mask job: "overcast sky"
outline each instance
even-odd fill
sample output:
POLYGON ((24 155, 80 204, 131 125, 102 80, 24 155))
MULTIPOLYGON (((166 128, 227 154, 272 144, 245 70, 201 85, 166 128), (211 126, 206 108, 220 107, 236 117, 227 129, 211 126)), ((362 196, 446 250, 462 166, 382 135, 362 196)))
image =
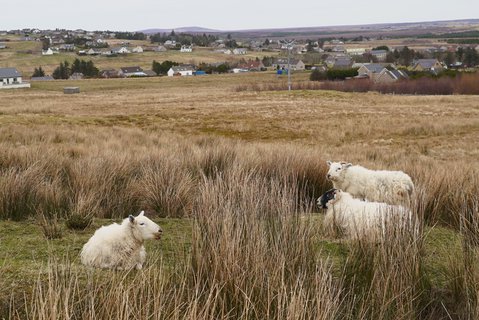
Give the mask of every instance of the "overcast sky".
POLYGON ((435 0, 400 0, 396 1, 372 0, 363 1, 353 0, 307 0, 301 1, 249 0, 236 1, 220 0, 136 0, 132 1, 114 0, 0 0, 0 30, 36 27, 42 29, 64 28, 70 29, 134 31, 152 28, 175 28, 187 26, 196 26, 224 30, 236 30, 266 28, 306 27, 319 26, 429 21, 479 18, 479 0, 457 0, 453 1, 435 0))

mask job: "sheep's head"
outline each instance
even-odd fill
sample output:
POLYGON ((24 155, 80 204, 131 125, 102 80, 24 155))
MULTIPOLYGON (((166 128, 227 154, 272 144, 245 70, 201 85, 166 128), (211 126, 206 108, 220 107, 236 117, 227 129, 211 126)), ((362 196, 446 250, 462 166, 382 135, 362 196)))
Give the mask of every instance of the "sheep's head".
POLYGON ((331 205, 338 201, 341 195, 342 191, 339 189, 335 189, 333 188, 324 193, 317 201, 317 204, 323 209, 329 209, 328 205, 331 205))
POLYGON ((352 164, 351 163, 341 162, 335 162, 327 161, 329 168, 326 178, 331 181, 342 181, 344 178, 344 174, 348 168, 352 166, 352 164))
POLYGON ((144 211, 140 211, 142 212, 136 217, 130 215, 129 220, 130 224, 134 227, 137 234, 144 240, 156 238, 157 240, 161 239, 162 232, 162 228, 154 222, 145 216, 144 215, 144 211))

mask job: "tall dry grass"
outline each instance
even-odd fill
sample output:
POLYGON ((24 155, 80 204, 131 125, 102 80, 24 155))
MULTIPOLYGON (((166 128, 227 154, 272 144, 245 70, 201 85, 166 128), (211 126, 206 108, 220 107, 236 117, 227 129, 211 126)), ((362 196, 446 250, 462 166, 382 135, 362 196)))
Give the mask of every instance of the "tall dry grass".
MULTIPOLYGON (((19 148, 7 145, 1 148, 3 153, 0 162, 0 218, 18 220, 34 217, 39 210, 47 214, 54 213, 60 216, 119 218, 143 209, 152 210, 165 217, 192 216, 194 204, 200 195, 200 187, 204 178, 220 177, 236 169, 262 179, 277 181, 283 186, 296 187, 296 204, 311 208, 311 203, 332 186, 325 178, 327 168, 325 161, 332 155, 324 155, 325 148, 301 147, 285 144, 242 144, 219 138, 199 138, 191 140, 175 136, 164 136, 159 146, 153 135, 144 134, 141 138, 145 145, 131 146, 127 149, 120 149, 115 145, 121 141, 97 142, 93 145, 76 145, 72 154, 72 147, 62 144, 49 144, 40 150, 36 145, 19 148)), ((473 177, 478 175, 477 165, 467 162, 432 162, 426 158, 417 158, 413 163, 405 153, 374 153, 359 151, 358 155, 348 160, 376 169, 390 168, 403 170, 411 175, 418 190, 424 193, 425 219, 430 226, 438 222, 458 229, 460 222, 459 206, 463 192, 472 193, 478 189, 478 183, 473 177)))
MULTIPOLYGON (((414 214, 411 220, 387 224, 384 235, 376 238, 342 242, 346 249, 346 255, 339 259, 324 254, 317 243, 323 237, 318 219, 308 213, 311 209, 307 203, 298 203, 299 184, 285 184, 286 175, 269 178, 262 177, 240 166, 212 176, 202 176, 193 209, 194 223, 191 251, 172 268, 155 259, 158 253, 149 253, 153 258, 143 271, 124 272, 88 270, 67 259, 63 261, 51 261, 32 289, 31 295, 25 300, 17 299, 10 303, 11 317, 25 319, 228 319, 450 319, 473 319, 477 308, 477 264, 466 254, 453 271, 458 277, 451 280, 451 286, 456 285, 455 297, 451 294, 445 297, 453 300, 437 302, 424 268, 425 261, 424 254, 424 193, 418 193, 412 205, 414 214)), ((465 244, 477 238, 477 199, 468 195, 460 202, 465 244)), ((476 245, 469 244, 472 251, 476 245)))

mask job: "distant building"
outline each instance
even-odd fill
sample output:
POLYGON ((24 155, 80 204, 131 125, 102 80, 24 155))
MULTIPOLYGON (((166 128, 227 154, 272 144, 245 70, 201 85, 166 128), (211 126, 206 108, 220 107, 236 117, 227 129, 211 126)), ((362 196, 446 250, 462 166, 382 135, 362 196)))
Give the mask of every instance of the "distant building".
POLYGON ((364 48, 347 48, 346 51, 346 53, 353 56, 356 55, 363 55, 366 51, 366 49, 364 48))
POLYGON ((22 74, 15 68, 0 68, 0 89, 19 88, 29 88, 31 84, 27 83, 23 83, 22 78, 22 74))
POLYGON ((236 55, 243 55, 247 54, 247 50, 244 48, 237 48, 233 49, 232 53, 236 55))
POLYGON ((412 69, 412 71, 427 71, 435 74, 442 71, 443 67, 440 62, 436 59, 419 59, 414 62, 412 69))
MULTIPOLYGON (((279 58, 271 64, 274 69, 287 69, 288 67, 288 59, 286 58, 279 58)), ((302 60, 294 59, 290 59, 290 62, 291 70, 305 70, 305 65, 303 61, 302 60)))
POLYGON ((160 45, 153 50, 156 52, 166 52, 167 50, 168 49, 164 46, 160 45))
POLYGON ((168 76, 192 76, 195 70, 196 69, 192 66, 188 65, 182 65, 178 66, 174 66, 169 69, 167 73, 168 76))
POLYGON ((377 58, 378 61, 385 61, 387 56, 388 51, 386 50, 371 50, 370 53, 373 57, 377 58))
POLYGON ((124 77, 138 77, 147 76, 147 75, 143 70, 142 68, 138 66, 133 66, 135 67, 124 67, 120 68, 119 75, 119 76, 124 77))
POLYGON ((180 52, 185 53, 189 53, 193 51, 192 46, 190 46, 182 45, 180 51, 180 52))
POLYGON ((238 66, 239 69, 244 69, 250 71, 260 71, 264 68, 264 64, 260 61, 254 60, 249 60, 248 62, 240 64, 238 66))
POLYGON ((135 47, 130 51, 133 53, 143 53, 144 51, 142 47, 141 46, 137 46, 135 47))
POLYGON ((48 50, 42 50, 42 55, 53 55, 53 50, 50 48, 46 49, 48 50))
POLYGON ((363 64, 359 64, 361 65, 358 70, 358 77, 362 78, 367 77, 372 80, 375 81, 377 76, 385 69, 385 65, 377 63, 365 63, 363 64))
POLYGON ((339 57, 335 59, 333 64, 331 68, 334 69, 349 69, 351 68, 353 63, 350 57, 339 57))
POLYGON ((116 47, 111 49, 111 54, 126 54, 130 53, 130 51, 127 47, 121 46, 123 47, 116 47))
POLYGON ((401 70, 391 70, 384 68, 376 78, 375 82, 380 83, 389 83, 394 82, 400 80, 405 80, 409 79, 409 77, 405 71, 401 70))

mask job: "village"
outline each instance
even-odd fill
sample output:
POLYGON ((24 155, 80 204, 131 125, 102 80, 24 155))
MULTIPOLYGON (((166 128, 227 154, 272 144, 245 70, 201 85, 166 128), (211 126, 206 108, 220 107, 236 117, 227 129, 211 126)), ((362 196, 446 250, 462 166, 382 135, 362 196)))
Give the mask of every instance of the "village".
POLYGON ((122 78, 168 76, 201 76, 214 73, 236 73, 270 71, 278 75, 301 72, 323 74, 316 79, 311 74, 311 80, 368 80, 377 83, 389 83, 420 76, 440 76, 449 70, 470 72, 475 70, 479 62, 479 45, 454 43, 439 39, 393 39, 356 37, 352 39, 338 39, 320 38, 314 41, 307 39, 292 41, 285 39, 233 39, 229 33, 225 38, 215 35, 179 33, 148 34, 138 33, 93 32, 82 30, 53 30, 24 29, 20 30, 0 31, 0 88, 28 88, 34 81, 51 81, 57 79, 79 80, 89 78, 122 78), (33 61, 28 66, 17 66, 15 57, 33 61), (88 72, 73 67, 73 63, 86 65, 87 61, 91 65, 88 72), (338 70, 349 71, 338 77, 338 70), (40 64, 32 69, 34 61, 40 64), (336 76, 327 76, 331 70, 336 76), (60 66, 53 63, 60 61, 60 66))

